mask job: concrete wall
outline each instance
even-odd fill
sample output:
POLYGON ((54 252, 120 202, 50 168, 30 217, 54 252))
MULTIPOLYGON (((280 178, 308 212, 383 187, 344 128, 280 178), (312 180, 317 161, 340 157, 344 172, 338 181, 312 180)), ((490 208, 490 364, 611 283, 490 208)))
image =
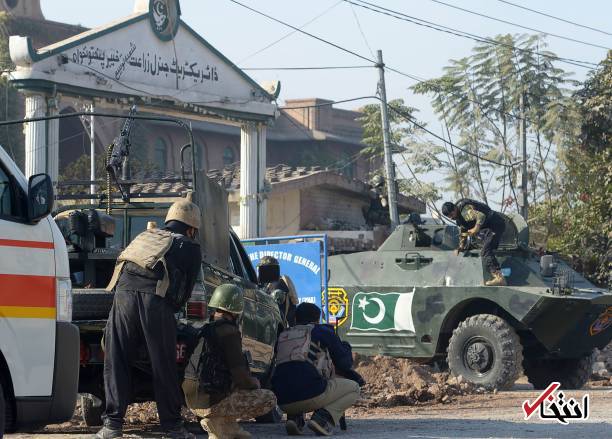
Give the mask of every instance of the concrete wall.
POLYGON ((307 230, 321 230, 334 229, 333 224, 345 223, 353 227, 365 227, 366 225, 363 213, 363 208, 369 206, 369 201, 345 195, 341 192, 318 187, 310 189, 302 190, 300 199, 301 213, 301 217, 300 228, 307 230))
MULTIPOLYGON (((292 190, 270 195, 267 204, 267 229, 266 236, 284 236, 297 234, 300 229, 300 190, 292 190)), ((240 218, 239 211, 239 202, 230 200, 229 204, 230 214, 230 223, 234 230, 238 231, 240 218)))

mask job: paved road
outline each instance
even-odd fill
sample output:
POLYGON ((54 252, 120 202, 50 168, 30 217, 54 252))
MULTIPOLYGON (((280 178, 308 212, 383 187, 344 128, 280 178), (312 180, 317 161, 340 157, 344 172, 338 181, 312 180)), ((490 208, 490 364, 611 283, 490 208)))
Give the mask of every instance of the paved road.
MULTIPOLYGON (((522 402, 526 399, 534 400, 538 393, 532 390, 516 390, 495 394, 477 395, 461 398, 451 404, 422 407, 401 407, 389 409, 361 410, 350 415, 348 432, 338 432, 337 437, 348 439, 355 438, 385 439, 438 438, 554 438, 585 439, 612 438, 612 388, 599 388, 575 392, 566 392, 570 397, 579 398, 586 392, 591 395, 589 421, 576 422, 567 426, 560 425, 553 421, 530 420, 524 422, 521 408, 522 402)), ((61 434, 17 434, 5 436, 11 439, 33 438, 40 439, 74 439, 91 437, 91 431, 66 431, 61 434)), ((244 427, 257 438, 277 438, 286 437, 282 425, 257 425, 248 423, 244 427)), ((162 437, 154 431, 126 431, 126 437, 141 438, 157 438, 162 437)), ((205 434, 199 433, 198 438, 207 438, 205 434)))

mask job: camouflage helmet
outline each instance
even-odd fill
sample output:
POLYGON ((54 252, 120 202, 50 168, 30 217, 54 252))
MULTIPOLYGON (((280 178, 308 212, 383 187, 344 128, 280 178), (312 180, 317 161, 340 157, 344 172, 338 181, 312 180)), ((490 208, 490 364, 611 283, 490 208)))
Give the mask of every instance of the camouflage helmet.
POLYGON ((263 256, 259 261, 257 265, 257 267, 274 265, 279 266, 279 262, 275 257, 271 256, 263 256))
POLYGON ((186 199, 182 199, 175 202, 169 208, 165 221, 166 225, 171 220, 179 221, 187 225, 196 229, 199 229, 201 225, 201 218, 200 220, 201 213, 200 209, 196 204, 191 201, 191 192, 186 199))
POLYGON ((243 312, 244 304, 244 298, 242 289, 236 285, 232 284, 222 284, 215 289, 209 302, 207 307, 228 312, 234 314, 240 314, 243 312))

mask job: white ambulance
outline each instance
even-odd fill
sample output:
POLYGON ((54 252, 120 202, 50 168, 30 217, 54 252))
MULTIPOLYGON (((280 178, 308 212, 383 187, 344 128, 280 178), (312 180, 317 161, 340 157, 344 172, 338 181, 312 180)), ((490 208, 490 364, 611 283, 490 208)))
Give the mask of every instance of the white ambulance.
POLYGON ((74 411, 76 401, 79 367, 79 331, 71 322, 72 312, 72 295, 66 246, 60 231, 49 215, 53 204, 53 190, 50 178, 44 174, 33 175, 28 181, 2 147, 0 147, 0 438, 4 431, 29 429, 70 419, 74 411))

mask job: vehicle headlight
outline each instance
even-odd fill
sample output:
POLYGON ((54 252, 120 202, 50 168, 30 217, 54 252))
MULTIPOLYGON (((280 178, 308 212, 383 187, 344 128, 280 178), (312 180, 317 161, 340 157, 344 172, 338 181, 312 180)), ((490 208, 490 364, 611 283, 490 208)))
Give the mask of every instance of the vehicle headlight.
POLYGON ((69 278, 58 277, 56 280, 56 321, 72 322, 72 310, 73 306, 72 297, 72 286, 69 278))

